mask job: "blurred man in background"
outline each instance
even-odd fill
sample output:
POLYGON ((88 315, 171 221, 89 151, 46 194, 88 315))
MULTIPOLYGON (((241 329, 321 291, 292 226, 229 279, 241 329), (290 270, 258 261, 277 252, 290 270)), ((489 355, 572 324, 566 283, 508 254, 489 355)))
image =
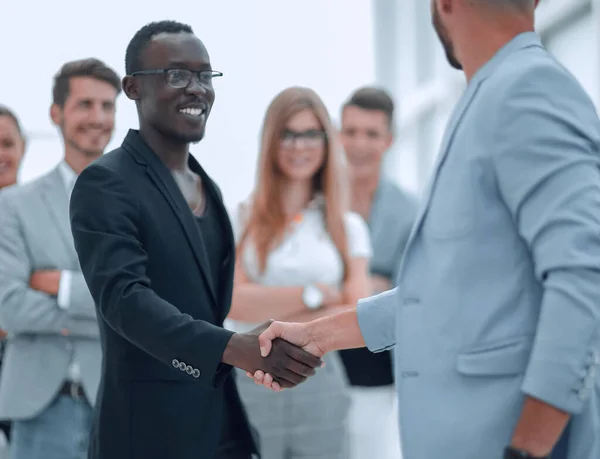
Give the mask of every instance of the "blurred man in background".
MULTIPOLYGON (((369 225, 373 251, 370 267, 371 293, 376 294, 394 287, 399 266, 417 211, 417 200, 381 173, 382 160, 393 141, 394 102, 386 91, 373 87, 364 87, 355 91, 344 105, 341 114, 341 139, 348 159, 351 182, 351 200, 352 210, 360 214, 369 225)), ((352 457, 356 459, 371 457, 390 459, 399 457, 399 447, 394 384, 391 355, 389 351, 375 354, 364 348, 340 351, 352 387, 351 396, 350 426, 352 446, 351 451, 352 457)))
POLYGON ((114 71, 97 59, 83 59, 65 64, 55 77, 50 115, 53 123, 59 128, 64 144, 64 158, 50 173, 28 184, 5 188, 0 194, 0 323, 9 336, 0 379, 0 419, 13 420, 10 459, 82 459, 86 456, 92 413, 100 378, 101 352, 94 303, 81 273, 70 230, 68 210, 69 195, 79 173, 89 164, 102 155, 113 133, 115 114, 115 102, 120 90, 120 79, 114 71))

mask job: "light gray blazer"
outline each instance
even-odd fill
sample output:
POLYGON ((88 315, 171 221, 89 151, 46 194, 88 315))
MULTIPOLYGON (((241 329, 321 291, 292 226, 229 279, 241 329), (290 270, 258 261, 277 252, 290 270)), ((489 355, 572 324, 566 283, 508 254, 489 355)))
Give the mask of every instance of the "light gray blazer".
POLYGON ((0 325, 9 335, 0 375, 0 419, 30 419, 40 413, 56 395, 66 378, 71 359, 74 354, 80 367, 82 382, 88 399, 94 403, 100 379, 101 351, 94 304, 81 273, 71 234, 68 212, 68 195, 57 168, 50 173, 26 185, 5 188, 0 193, 0 325), (60 310, 56 298, 28 288, 30 273, 40 269, 73 270, 69 308, 60 310), (68 330, 68 336, 63 335, 63 330, 68 330))
POLYGON ((593 104, 575 79, 545 50, 534 33, 524 33, 510 42, 474 76, 450 119, 436 165, 402 261, 396 289, 360 302, 358 309, 360 327, 369 349, 376 352, 395 346, 395 363, 404 457, 423 459, 442 457, 450 459, 501 459, 520 414, 525 393, 576 415, 572 420, 569 459, 598 459, 600 455, 600 386, 595 378, 600 365, 600 124, 593 104))
POLYGON ((373 253, 370 263, 371 273, 390 279, 393 284, 396 280, 401 259, 417 213, 418 203, 416 198, 402 189, 385 177, 381 177, 375 195, 368 223, 371 234, 373 253))

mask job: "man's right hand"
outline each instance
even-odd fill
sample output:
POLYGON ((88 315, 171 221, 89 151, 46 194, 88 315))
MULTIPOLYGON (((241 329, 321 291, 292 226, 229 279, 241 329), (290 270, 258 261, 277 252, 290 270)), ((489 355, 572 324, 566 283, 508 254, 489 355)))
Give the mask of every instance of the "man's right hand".
POLYGON ((310 330, 311 322, 301 323, 296 323, 278 322, 276 321, 271 323, 269 327, 259 335, 259 339, 261 354, 265 357, 269 355, 272 350, 275 340, 282 339, 297 346, 312 355, 321 358, 327 351, 323 343, 319 343, 312 335, 310 330))
POLYGON ((61 270, 39 270, 32 273, 30 280, 30 287, 35 290, 45 293, 52 296, 57 296, 59 291, 61 275, 61 270))
MULTIPOLYGON (((314 356, 321 357, 327 352, 323 343, 319 343, 312 335, 310 331, 310 323, 294 323, 272 322, 270 326, 260 334, 259 339, 262 356, 269 356, 275 349, 278 341, 285 340, 284 342, 289 342, 301 348, 305 351, 314 356)), ((271 372, 261 370, 253 372, 247 372, 245 375, 254 380, 256 384, 275 391, 279 391, 284 388, 277 380, 271 372)), ((321 366, 325 366, 323 362, 321 366)))
POLYGON ((232 336, 224 352, 222 362, 244 370, 250 374, 260 371, 272 375, 279 387, 274 388, 288 388, 293 387, 303 382, 309 377, 315 374, 315 368, 322 366, 321 359, 302 349, 281 339, 273 339, 269 354, 262 357, 257 334, 254 330, 248 333, 237 333, 232 336))

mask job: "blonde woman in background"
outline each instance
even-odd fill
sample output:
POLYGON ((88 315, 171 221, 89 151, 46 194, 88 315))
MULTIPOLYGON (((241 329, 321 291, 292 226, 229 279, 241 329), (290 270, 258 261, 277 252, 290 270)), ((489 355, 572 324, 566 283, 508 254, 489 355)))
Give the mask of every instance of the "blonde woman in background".
MULTIPOLYGON (((232 217, 238 243, 238 250, 232 306, 227 325, 236 331, 247 331, 269 319, 288 321, 306 321, 338 311, 368 295, 368 267, 371 251, 368 229, 362 217, 347 210, 347 180, 343 166, 343 155, 338 147, 331 121, 324 104, 315 92, 306 88, 295 87, 286 89, 275 98, 267 110, 263 126, 257 185, 252 197, 237 208, 232 217)), ((277 393, 265 390, 241 372, 237 379, 241 397, 248 411, 250 421, 259 432, 263 459, 345 459, 349 458, 347 417, 349 408, 348 381, 338 353, 325 356, 326 366, 318 370, 316 375, 294 389, 277 393)))

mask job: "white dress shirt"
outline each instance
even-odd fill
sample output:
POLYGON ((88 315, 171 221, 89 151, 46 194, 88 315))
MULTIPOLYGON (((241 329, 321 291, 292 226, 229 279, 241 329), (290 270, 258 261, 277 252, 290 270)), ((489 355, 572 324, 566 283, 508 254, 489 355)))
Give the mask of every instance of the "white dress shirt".
MULTIPOLYGON (((70 299, 72 276, 71 270, 62 270, 61 275, 57 299, 59 307, 63 309, 68 309, 70 305, 71 297, 70 299)), ((58 167, 62 179, 69 199, 77 177, 77 175, 69 165, 63 160, 58 167)), ((73 382, 80 382, 80 368, 74 357, 68 370, 68 379, 73 382)))
MULTIPOLYGON (((344 269, 343 261, 327 230, 323 211, 325 203, 323 196, 319 194, 301 214, 300 220, 289 228, 281 243, 268 254, 265 272, 260 272, 258 261, 253 245, 249 242, 240 256, 245 272, 251 282, 267 286, 305 286, 316 282, 341 288, 343 283, 344 269)), ((363 218, 358 213, 346 212, 344 221, 347 239, 348 255, 352 258, 372 258, 372 249, 368 228, 363 218)), ((238 242, 245 228, 245 220, 242 209, 247 209, 249 204, 244 202, 233 214, 231 219, 236 241, 238 242)), ((225 327, 235 332, 248 332, 262 323, 249 323, 228 319, 225 323, 225 327)))

